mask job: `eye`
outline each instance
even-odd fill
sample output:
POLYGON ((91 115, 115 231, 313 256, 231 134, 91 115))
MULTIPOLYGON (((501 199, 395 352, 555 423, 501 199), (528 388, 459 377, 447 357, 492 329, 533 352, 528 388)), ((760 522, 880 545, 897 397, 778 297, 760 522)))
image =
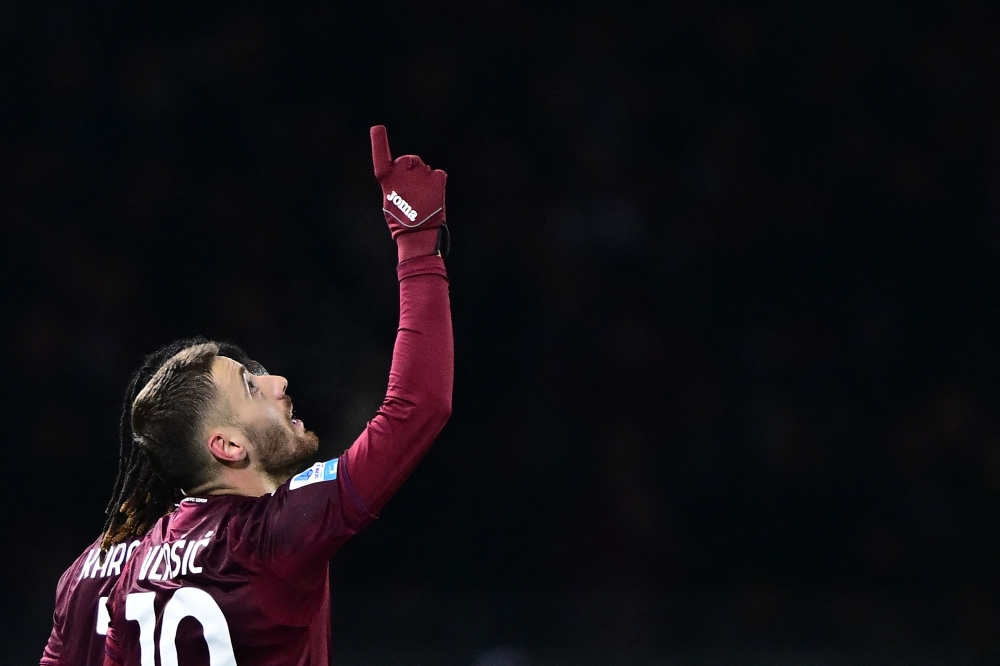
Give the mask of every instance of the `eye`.
POLYGON ((259 393, 259 389, 255 382, 247 376, 245 378, 247 385, 248 390, 251 395, 256 394, 254 393, 259 393))

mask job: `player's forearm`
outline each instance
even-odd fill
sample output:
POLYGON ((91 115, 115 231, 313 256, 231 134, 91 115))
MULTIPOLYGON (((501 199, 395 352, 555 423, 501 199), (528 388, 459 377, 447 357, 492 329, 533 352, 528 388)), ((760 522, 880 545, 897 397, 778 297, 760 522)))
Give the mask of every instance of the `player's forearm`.
POLYGON ((420 231, 399 236, 397 240, 397 253, 399 264, 416 258, 438 254, 439 234, 439 229, 430 229, 425 231, 420 231))
POLYGON ((454 369, 453 339, 447 279, 443 259, 436 255, 418 257, 401 262, 397 270, 400 280, 400 319, 386 397, 376 416, 342 459, 354 489, 370 512, 377 513, 413 470, 440 432, 450 415, 454 369))

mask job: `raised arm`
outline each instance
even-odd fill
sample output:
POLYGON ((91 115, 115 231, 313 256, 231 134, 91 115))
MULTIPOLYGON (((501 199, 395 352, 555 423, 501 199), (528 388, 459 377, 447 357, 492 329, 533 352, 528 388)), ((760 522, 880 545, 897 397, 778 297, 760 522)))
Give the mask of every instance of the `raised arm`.
POLYGON ((341 459, 342 469, 369 513, 376 514, 414 469, 444 426, 451 413, 454 366, 454 355, 447 272, 439 250, 442 239, 446 240, 445 211, 446 173, 426 166, 418 157, 408 155, 392 160, 384 126, 375 126, 371 131, 373 162, 376 176, 381 186, 383 212, 398 249, 399 264, 397 270, 400 286, 400 317, 386 397, 375 417, 341 459))

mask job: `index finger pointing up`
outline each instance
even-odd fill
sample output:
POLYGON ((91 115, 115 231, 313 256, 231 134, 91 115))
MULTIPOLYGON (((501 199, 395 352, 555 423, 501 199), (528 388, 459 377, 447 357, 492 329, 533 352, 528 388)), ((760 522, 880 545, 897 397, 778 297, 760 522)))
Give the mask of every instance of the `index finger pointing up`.
POLYGON ((392 167, 392 159, 387 139, 386 128, 382 125, 376 125, 371 128, 370 133, 371 139, 373 164, 376 178, 381 178, 392 167))

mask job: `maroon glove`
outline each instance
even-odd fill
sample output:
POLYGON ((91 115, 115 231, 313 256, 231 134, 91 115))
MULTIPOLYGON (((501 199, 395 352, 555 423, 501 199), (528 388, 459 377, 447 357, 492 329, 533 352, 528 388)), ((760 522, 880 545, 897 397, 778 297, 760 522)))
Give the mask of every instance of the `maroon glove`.
POLYGON ((441 249, 441 241, 446 239, 445 187, 447 175, 444 171, 431 169, 416 156, 408 155, 392 160, 384 125, 378 125, 371 128, 372 155, 375 175, 382 189, 383 197, 382 204, 384 214, 393 238, 400 247, 400 257, 403 261, 404 245, 408 249, 406 258, 432 253, 441 249))

